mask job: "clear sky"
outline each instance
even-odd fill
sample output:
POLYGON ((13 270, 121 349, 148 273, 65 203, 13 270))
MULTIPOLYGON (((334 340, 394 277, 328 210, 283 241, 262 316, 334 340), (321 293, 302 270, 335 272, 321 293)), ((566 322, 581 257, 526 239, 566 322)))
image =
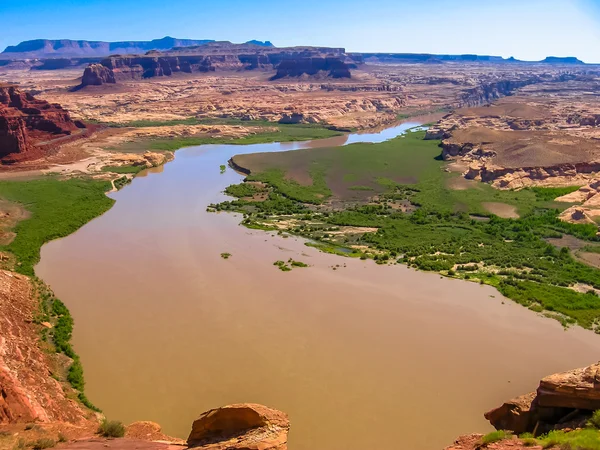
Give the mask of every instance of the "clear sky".
POLYGON ((182 38, 228 40, 240 42, 252 39, 271 40, 276 46, 313 45, 344 47, 349 51, 378 52, 472 53, 511 56, 526 60, 539 60, 546 56, 576 56, 588 62, 600 62, 600 0, 309 0, 0 0, 0 48, 16 44, 21 41, 40 38, 57 39, 63 38, 95 40, 147 40, 167 35, 182 38))

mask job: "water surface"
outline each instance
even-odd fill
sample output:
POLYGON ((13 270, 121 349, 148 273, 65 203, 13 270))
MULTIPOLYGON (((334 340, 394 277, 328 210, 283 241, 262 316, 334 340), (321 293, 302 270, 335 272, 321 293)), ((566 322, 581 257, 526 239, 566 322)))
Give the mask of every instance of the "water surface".
MULTIPOLYGON (((75 319, 74 345, 85 367, 86 394, 110 418, 124 421, 149 420, 161 423, 166 433, 186 438, 193 418, 208 409, 235 402, 258 402, 288 412, 291 422, 290 450, 441 449, 459 434, 491 430, 481 413, 513 396, 533 390, 541 376, 596 362, 600 353, 600 338, 580 329, 564 331, 557 322, 543 318, 503 298, 491 287, 450 279, 398 266, 378 266, 371 262, 325 254, 305 246, 302 240, 241 228, 239 215, 206 213, 207 204, 225 199, 222 190, 242 177, 230 169, 220 175, 218 167, 235 154, 296 149, 309 146, 340 145, 358 140, 378 141, 383 136, 353 135, 309 143, 263 144, 249 146, 209 145, 179 150, 174 161, 136 180, 113 196, 117 201, 113 208, 69 237, 44 245, 37 272, 69 307, 75 319), (312 266, 283 273, 273 266, 274 261, 291 257, 312 266), (222 251, 233 254, 227 261, 220 257, 222 251)), ((390 137, 415 124, 405 124, 385 134, 390 137)))

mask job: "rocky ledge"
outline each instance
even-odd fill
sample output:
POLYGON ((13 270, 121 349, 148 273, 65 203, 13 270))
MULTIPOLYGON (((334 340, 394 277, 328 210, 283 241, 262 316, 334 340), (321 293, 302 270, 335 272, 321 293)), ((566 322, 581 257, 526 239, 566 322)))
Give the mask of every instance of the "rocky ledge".
POLYGON ((542 379, 536 391, 513 399, 496 408, 491 410, 484 415, 496 429, 508 430, 517 433, 531 432, 538 435, 552 430, 568 428, 572 429, 582 427, 591 416, 594 411, 600 409, 600 362, 590 366, 548 376, 542 379))
POLYGON ((572 431, 585 427, 594 412, 600 409, 600 362, 590 366, 548 376, 542 379, 536 391, 512 399, 485 413, 484 417, 498 430, 504 430, 512 433, 494 443, 483 444, 483 436, 475 434, 461 437, 452 445, 445 450, 473 450, 483 448, 502 450, 507 449, 542 448, 537 442, 530 440, 526 442, 513 436, 528 432, 537 437, 554 430, 572 431))

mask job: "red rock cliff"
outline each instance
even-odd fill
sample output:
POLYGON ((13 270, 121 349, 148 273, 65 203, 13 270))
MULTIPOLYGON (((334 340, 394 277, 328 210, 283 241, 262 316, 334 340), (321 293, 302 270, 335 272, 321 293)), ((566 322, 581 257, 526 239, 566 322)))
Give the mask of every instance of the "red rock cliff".
POLYGON ((0 156, 2 163, 6 163, 43 157, 58 145, 57 139, 69 136, 78 136, 86 126, 81 122, 72 120, 68 112, 59 105, 36 99, 30 94, 21 92, 16 86, 8 85, 0 85, 0 156))

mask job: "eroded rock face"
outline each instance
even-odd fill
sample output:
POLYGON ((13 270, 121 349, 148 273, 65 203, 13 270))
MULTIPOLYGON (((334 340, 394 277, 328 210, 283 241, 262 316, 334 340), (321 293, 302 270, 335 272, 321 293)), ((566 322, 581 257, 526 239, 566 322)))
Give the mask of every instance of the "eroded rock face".
POLYGON ((101 64, 91 64, 86 68, 82 77, 81 86, 98 85, 109 83, 116 83, 114 72, 110 68, 106 67, 101 64))
POLYGON ((50 360, 51 356, 39 348, 39 325, 34 324, 32 319, 37 312, 39 306, 33 294, 32 282, 25 276, 2 270, 0 274, 0 424, 26 423, 34 421, 45 422, 61 422, 73 424, 85 423, 89 414, 78 402, 69 398, 71 393, 62 386, 60 382, 51 377, 52 369, 55 365, 50 360))
POLYGON ((22 160, 39 158, 56 146, 56 139, 77 135, 81 129, 86 127, 83 123, 72 120, 68 112, 59 105, 36 99, 28 93, 21 92, 15 85, 0 85, 0 157, 3 163, 9 163, 22 160))
MULTIPOLYGON (((350 68, 356 68, 356 63, 347 57, 344 49, 333 48, 299 47, 278 49, 269 47, 214 43, 190 49, 174 49, 168 52, 150 52, 141 56, 112 56, 101 61, 101 65, 112 71, 115 81, 170 76, 177 72, 198 73, 226 70, 278 70, 273 80, 285 77, 312 76, 318 75, 331 78, 351 78, 350 68)), ((83 85, 96 84, 105 76, 93 73, 101 70, 92 66, 86 68, 84 79, 91 82, 83 85)))
POLYGON ((258 450, 287 450, 287 437, 290 425, 286 414, 262 405, 245 403, 225 406, 221 408, 210 410, 202 414, 197 420, 193 422, 192 429, 187 441, 188 447, 210 450, 233 450, 237 449, 258 450))
POLYGON ((298 77, 303 75, 314 76, 320 73, 327 77, 334 78, 351 78, 350 68, 343 60, 338 57, 296 57, 284 59, 278 66, 276 75, 272 77, 273 80, 286 77, 298 77))
POLYGON ((537 402, 540 407, 558 407, 580 409, 592 411, 600 409, 600 363, 587 367, 548 376, 542 379, 537 391, 537 402))

